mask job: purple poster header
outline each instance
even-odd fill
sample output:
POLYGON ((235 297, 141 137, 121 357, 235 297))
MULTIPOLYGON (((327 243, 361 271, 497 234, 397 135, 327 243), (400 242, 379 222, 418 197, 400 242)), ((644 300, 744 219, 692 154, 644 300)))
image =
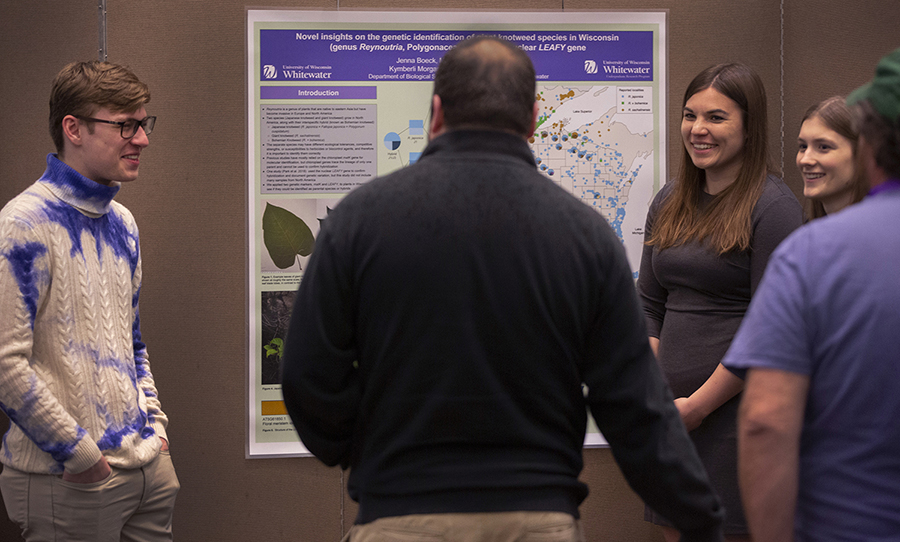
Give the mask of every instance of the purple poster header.
POLYGON ((487 34, 501 37, 515 44, 528 53, 535 67, 538 81, 653 81, 653 31, 528 31, 494 32, 407 30, 398 31, 322 30, 260 30, 260 81, 293 81, 311 83, 325 83, 333 81, 431 81, 441 57, 458 42, 474 34, 487 34))
POLYGON ((289 86, 260 86, 260 99, 377 99, 377 86, 333 86, 329 87, 289 86))

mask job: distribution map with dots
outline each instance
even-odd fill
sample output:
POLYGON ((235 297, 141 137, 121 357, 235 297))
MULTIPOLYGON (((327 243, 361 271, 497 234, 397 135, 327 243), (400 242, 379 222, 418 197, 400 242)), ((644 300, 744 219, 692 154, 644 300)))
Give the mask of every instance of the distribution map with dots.
MULTIPOLYGON (((648 204, 653 192, 654 172, 654 120, 650 87, 584 86, 549 86, 538 88, 537 99, 539 110, 535 135, 529 140, 539 171, 601 213, 626 245, 638 243, 642 230, 648 204), (636 221, 629 221, 629 213, 634 213, 636 221)), ((636 250, 632 247, 629 253, 633 269, 636 263, 631 256, 636 250)))

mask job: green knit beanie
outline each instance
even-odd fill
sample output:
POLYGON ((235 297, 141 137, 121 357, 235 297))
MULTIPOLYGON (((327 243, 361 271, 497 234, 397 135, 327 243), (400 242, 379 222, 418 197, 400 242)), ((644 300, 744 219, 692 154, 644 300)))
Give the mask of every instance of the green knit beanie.
POLYGON ((892 123, 897 123, 900 116, 900 47, 880 60, 876 68, 874 79, 852 92, 847 99, 847 104, 851 106, 863 100, 868 100, 876 111, 892 123))

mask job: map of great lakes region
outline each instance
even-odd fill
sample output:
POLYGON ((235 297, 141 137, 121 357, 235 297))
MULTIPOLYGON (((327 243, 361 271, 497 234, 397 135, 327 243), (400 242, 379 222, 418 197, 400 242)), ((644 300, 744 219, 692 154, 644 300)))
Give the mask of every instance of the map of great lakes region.
POLYGON ((633 271, 638 271, 644 223, 654 186, 654 115, 650 87, 588 86, 584 87, 550 86, 537 88, 539 111, 535 134, 529 142, 540 171, 562 187, 601 213, 623 242, 633 271))

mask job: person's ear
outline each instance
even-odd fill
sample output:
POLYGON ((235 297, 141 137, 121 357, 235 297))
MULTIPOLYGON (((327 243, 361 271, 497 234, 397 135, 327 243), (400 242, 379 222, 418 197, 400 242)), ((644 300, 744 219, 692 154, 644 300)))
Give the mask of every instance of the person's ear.
POLYGON ((66 115, 62 121, 62 128, 64 137, 69 140, 70 143, 77 146, 81 145, 83 136, 83 129, 86 129, 82 123, 78 119, 71 115, 66 115))
POLYGON ((860 135, 857 144, 856 156, 854 158, 857 171, 857 176, 861 174, 868 184, 869 188, 873 188, 883 183, 888 179, 888 175, 883 169, 878 166, 875 156, 875 151, 863 135, 860 135))
POLYGON ((429 132, 429 137, 432 139, 442 134, 446 130, 441 100, 439 96, 435 94, 432 100, 432 107, 431 120, 429 132))
POLYGON ((537 101, 535 101, 533 109, 532 118, 530 129, 528 134, 526 134, 526 139, 530 138, 534 133, 536 129, 539 112, 540 107, 537 101))

